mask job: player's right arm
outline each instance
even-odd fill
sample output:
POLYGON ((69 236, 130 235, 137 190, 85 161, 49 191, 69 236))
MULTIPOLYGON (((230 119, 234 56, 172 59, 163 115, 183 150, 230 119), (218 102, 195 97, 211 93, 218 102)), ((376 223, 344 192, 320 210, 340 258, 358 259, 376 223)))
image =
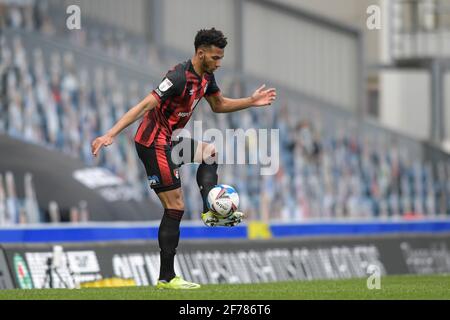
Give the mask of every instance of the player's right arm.
POLYGON ((111 129, 104 135, 97 138, 92 142, 91 149, 93 155, 96 156, 102 147, 111 145, 114 141, 114 139, 120 132, 140 118, 147 112, 152 109, 156 107, 159 103, 157 99, 151 94, 149 95, 123 115, 111 129))

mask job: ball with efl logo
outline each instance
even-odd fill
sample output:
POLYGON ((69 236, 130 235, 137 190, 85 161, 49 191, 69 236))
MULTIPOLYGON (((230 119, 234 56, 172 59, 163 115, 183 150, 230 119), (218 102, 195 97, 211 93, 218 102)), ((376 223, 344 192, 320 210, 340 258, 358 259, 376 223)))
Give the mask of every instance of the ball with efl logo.
POLYGON ((235 189, 228 185, 220 184, 211 189, 208 195, 207 203, 210 210, 219 218, 226 218, 236 211, 239 205, 239 196, 235 189))

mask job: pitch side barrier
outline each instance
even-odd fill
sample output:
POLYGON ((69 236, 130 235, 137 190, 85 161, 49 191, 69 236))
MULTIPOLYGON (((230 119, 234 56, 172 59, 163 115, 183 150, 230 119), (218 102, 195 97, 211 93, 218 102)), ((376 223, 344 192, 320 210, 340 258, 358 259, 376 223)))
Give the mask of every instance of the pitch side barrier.
MULTIPOLYGON (((204 284, 225 283, 251 283, 301 280, 361 278, 361 285, 366 285, 366 279, 372 274, 386 275, 405 274, 439 274, 450 273, 450 226, 448 221, 385 223, 350 223, 286 225, 271 225, 268 231, 272 232, 272 238, 248 240, 250 226, 241 226, 237 228, 206 228, 198 226, 183 226, 182 231, 183 238, 177 251, 175 266, 177 273, 189 280, 204 284)), ((156 239, 156 225, 127 227, 111 227, 90 226, 39 228, 1 230, 0 267, 0 288, 74 288, 89 284, 106 285, 104 279, 126 279, 139 286, 154 285, 159 275, 159 250, 156 239), (4 241, 6 237, 10 240, 16 231, 16 241, 4 241), (73 236, 80 232, 84 239, 73 236), (44 231, 48 235, 39 234, 44 231), (140 237, 145 240, 135 240, 140 237), (134 233, 134 240, 130 235, 134 233)))
MULTIPOLYGON (((183 222, 181 228, 181 237, 185 239, 264 239, 290 237, 313 237, 334 236, 338 237, 397 234, 430 234, 450 233, 450 219, 441 220, 411 221, 387 221, 353 222, 349 221, 335 222, 273 223, 269 225, 258 222, 253 222, 231 228, 223 227, 209 228, 190 221, 183 222)), ((128 223, 90 223, 68 224, 46 224, 4 227, 0 227, 0 244, 11 243, 59 243, 142 240, 157 240, 159 223, 153 222, 130 222, 128 223)))

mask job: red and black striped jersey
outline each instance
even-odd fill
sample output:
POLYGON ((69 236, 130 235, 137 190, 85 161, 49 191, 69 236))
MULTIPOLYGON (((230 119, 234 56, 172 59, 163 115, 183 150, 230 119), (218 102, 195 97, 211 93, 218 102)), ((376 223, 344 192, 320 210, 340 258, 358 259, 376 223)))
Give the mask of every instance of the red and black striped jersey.
POLYGON ((203 96, 216 95, 221 92, 216 83, 214 75, 205 73, 201 78, 194 70, 191 59, 177 65, 168 72, 158 87, 153 90, 152 94, 159 102, 158 106, 147 112, 144 116, 135 136, 135 141, 148 147, 153 143, 159 145, 170 145, 172 132, 177 129, 184 128, 197 105, 203 96))

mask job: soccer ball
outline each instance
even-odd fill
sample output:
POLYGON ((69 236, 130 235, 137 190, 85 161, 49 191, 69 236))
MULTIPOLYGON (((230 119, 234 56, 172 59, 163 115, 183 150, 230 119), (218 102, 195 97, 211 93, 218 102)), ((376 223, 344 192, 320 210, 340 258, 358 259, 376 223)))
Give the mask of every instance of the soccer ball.
POLYGON ((209 210, 215 213, 217 217, 222 218, 226 218, 236 211, 239 205, 239 198, 238 194, 234 188, 228 185, 220 184, 222 185, 217 185, 213 188, 212 188, 208 194, 207 203, 209 210))

